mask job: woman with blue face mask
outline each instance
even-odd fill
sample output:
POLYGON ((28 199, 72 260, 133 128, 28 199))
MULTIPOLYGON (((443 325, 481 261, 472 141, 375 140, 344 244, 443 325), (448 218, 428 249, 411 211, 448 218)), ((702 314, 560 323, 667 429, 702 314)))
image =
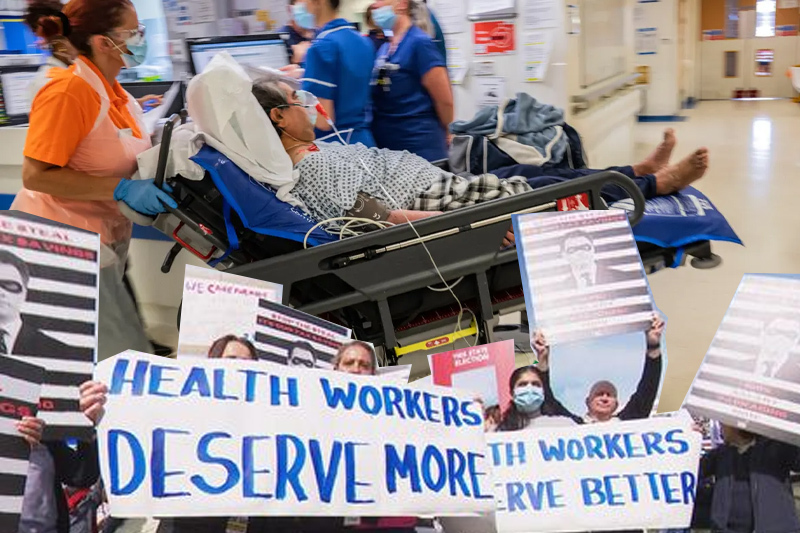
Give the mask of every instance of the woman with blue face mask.
MULTIPOLYGON (((368 147, 376 146, 370 128, 370 80, 374 58, 374 49, 370 41, 359 33, 350 23, 337 15, 341 0, 307 0, 296 2, 293 8, 294 21, 304 29, 317 29, 316 37, 305 55, 305 71, 301 89, 315 94, 347 144, 361 143, 368 147)), ((341 142, 326 119, 320 116, 316 122, 316 137, 320 140, 330 142, 341 142)))
POLYGON ((373 133, 378 147, 396 150, 406 150, 431 161, 446 159, 448 154, 448 136, 447 129, 454 117, 453 96, 445 61, 430 36, 417 25, 417 20, 427 19, 427 8, 418 0, 380 0, 372 12, 372 18, 381 29, 393 31, 391 41, 380 48, 376 59, 372 83, 373 109, 373 133))
POLYGON ((568 417, 554 415, 553 401, 546 392, 540 369, 533 366, 519 367, 512 373, 509 384, 512 396, 512 402, 507 409, 497 431, 515 431, 525 429, 529 427, 547 427, 576 425, 575 421, 568 417))

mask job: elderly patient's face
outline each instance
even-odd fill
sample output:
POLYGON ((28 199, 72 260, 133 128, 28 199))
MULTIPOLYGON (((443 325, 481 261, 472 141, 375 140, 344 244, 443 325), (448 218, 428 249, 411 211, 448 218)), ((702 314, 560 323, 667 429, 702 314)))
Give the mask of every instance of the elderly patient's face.
POLYGON ((279 85, 286 95, 288 106, 279 110, 281 116, 277 121, 278 125, 284 132, 298 141, 307 142, 313 142, 315 138, 314 127, 305 108, 301 106, 303 103, 299 98, 295 90, 286 83, 281 82, 279 85))

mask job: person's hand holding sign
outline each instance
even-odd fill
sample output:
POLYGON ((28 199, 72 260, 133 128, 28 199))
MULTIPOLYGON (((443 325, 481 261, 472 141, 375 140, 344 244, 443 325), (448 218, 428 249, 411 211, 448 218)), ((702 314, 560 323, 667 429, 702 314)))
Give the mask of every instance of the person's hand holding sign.
POLYGON ((537 361, 536 365, 538 369, 546 373, 549 369, 549 364, 550 346, 544 334, 541 330, 536 330, 534 334, 533 343, 533 348, 537 357, 537 361))
POLYGON ((16 423, 17 430, 30 445, 32 449, 40 444, 45 424, 43 420, 34 417, 26 416, 16 423))
POLYGON ((665 323, 659 316, 654 315, 650 327, 646 333, 647 343, 647 356, 653 359, 655 359, 661 356, 661 339, 663 334, 665 323))
POLYGON ((87 381, 80 386, 80 397, 79 404, 81 410, 88 419, 96 426, 102 418, 104 411, 104 406, 106 402, 108 389, 105 384, 93 381, 87 381))

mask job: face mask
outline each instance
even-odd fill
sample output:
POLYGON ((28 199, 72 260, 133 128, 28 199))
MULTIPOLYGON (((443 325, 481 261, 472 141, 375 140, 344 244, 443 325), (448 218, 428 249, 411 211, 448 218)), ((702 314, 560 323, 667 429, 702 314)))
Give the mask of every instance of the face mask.
POLYGON ((114 41, 109 38, 110 41, 113 45, 120 53, 126 68, 130 69, 140 65, 145 61, 147 53, 147 42, 142 35, 135 35, 124 42, 130 53, 125 53, 114 41))
POLYGON ((373 10, 372 17, 375 23, 384 30, 391 30, 394 26, 396 20, 396 16, 391 6, 383 6, 373 10))
POLYGON ((293 7, 293 17, 296 23, 303 29, 312 30, 316 29, 315 19, 313 15, 307 11, 305 4, 295 4, 293 7))
POLYGON ((514 390, 514 394, 513 401, 517 408, 524 413, 533 413, 539 410, 544 401, 544 392, 542 387, 527 385, 529 386, 519 387, 514 390))

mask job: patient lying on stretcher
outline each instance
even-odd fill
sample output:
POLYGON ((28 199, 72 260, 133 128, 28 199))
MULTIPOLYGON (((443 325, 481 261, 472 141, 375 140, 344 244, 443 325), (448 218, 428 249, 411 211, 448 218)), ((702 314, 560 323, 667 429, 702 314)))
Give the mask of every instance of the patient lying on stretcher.
MULTIPOLYGON (((360 144, 348 145, 315 142, 313 123, 307 108, 294 90, 282 82, 261 82, 253 85, 253 93, 276 129, 283 145, 300 177, 291 194, 304 203, 308 212, 320 222, 346 216, 356 216, 401 223, 495 199, 528 192, 541 183, 541 169, 516 165, 519 174, 537 176, 532 179, 517 175, 502 179, 493 174, 463 177, 445 171, 410 153, 384 149, 368 148, 360 144)), ((699 149, 675 165, 670 165, 669 160, 675 144, 674 134, 668 129, 660 146, 644 161, 634 166, 615 168, 632 177, 647 198, 677 192, 702 177, 708 167, 708 151, 704 148, 699 149)), ((569 179, 601 171, 560 169, 554 179, 569 179)))

